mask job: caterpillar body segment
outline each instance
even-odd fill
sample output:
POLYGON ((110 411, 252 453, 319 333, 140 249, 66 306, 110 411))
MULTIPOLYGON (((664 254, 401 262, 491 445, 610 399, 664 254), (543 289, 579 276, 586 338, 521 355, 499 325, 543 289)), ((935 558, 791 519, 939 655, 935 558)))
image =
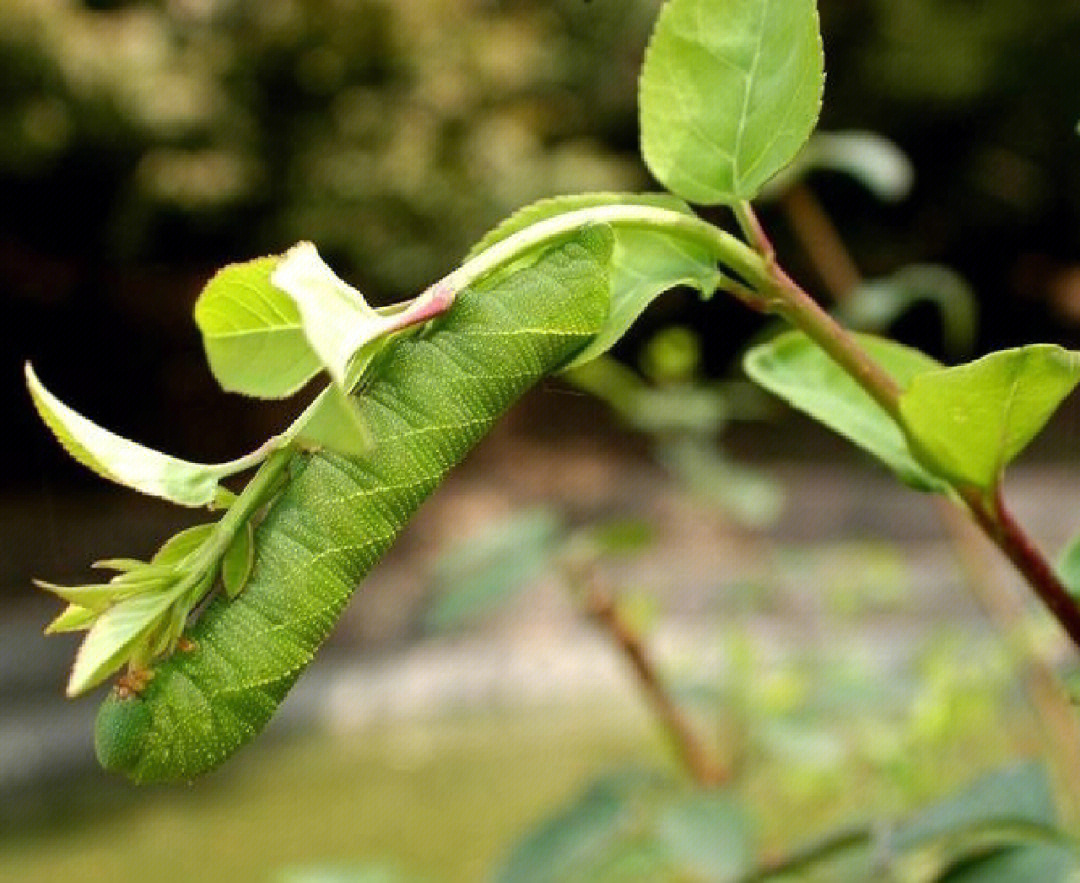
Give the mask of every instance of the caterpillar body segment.
POLYGON ((189 779, 218 765, 262 729, 333 627, 356 585, 379 559, 418 507, 513 402, 537 381, 566 364, 602 329, 609 306, 606 266, 611 247, 611 231, 598 227, 547 253, 532 267, 502 278, 488 289, 462 291, 452 309, 419 335, 395 341, 379 361, 357 401, 374 440, 374 448, 361 458, 329 453, 295 453, 291 480, 255 532, 254 565, 249 582, 236 599, 216 598, 186 634, 191 644, 155 666, 151 677, 139 694, 113 689, 96 718, 95 746, 101 765, 142 781, 189 779))

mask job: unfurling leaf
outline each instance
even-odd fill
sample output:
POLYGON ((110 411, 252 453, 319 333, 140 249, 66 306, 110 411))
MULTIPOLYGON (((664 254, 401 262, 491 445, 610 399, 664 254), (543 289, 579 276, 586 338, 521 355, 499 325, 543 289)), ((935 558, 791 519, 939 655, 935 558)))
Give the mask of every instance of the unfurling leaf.
MULTIPOLYGON (((858 384, 809 338, 800 332, 787 332, 750 351, 743 362, 748 375, 757 383, 870 453, 895 472, 902 481, 919 490, 941 492, 947 490, 948 484, 920 464, 910 450, 903 433, 894 421, 858 384)), ((939 363, 918 351, 891 341, 866 335, 855 335, 860 344, 903 390, 916 376, 940 367, 939 363)))
POLYGON ((1007 464, 1019 454, 1040 431, 1064 399, 1080 381, 1080 354, 1052 345, 1038 344, 993 353, 968 364, 926 372, 915 377, 900 399, 900 411, 913 446, 917 448, 920 459, 949 480, 988 491, 996 487, 1007 464))
POLYGON ((815 0, 669 0, 661 10, 644 62, 640 86, 640 115, 642 154, 651 172, 669 190, 695 204, 719 204, 752 199, 769 179, 791 162, 812 132, 819 116, 824 80, 822 44, 815 0))
POLYGON ((302 242, 290 249, 273 271, 270 278, 273 285, 290 297, 299 311, 305 337, 321 363, 338 385, 347 392, 352 389, 374 357, 386 344, 392 333, 429 320, 448 309, 453 300, 452 293, 436 286, 401 309, 382 314, 369 305, 360 292, 343 281, 327 266, 311 243, 302 242))

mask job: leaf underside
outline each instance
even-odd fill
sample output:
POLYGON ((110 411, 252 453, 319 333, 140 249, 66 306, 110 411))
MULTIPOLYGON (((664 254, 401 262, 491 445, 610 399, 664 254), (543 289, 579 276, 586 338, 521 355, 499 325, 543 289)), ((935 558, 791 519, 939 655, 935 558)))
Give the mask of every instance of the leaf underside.
MULTIPOLYGON (((941 493, 948 489, 948 484, 919 464, 910 450, 901 430, 886 412, 839 366, 803 333, 791 331, 749 351, 744 362, 747 373, 757 383, 867 451, 895 472, 902 481, 919 490, 941 493)), ((939 368, 939 363, 918 351, 888 340, 867 335, 855 335, 861 345, 903 389, 919 374, 939 368)))

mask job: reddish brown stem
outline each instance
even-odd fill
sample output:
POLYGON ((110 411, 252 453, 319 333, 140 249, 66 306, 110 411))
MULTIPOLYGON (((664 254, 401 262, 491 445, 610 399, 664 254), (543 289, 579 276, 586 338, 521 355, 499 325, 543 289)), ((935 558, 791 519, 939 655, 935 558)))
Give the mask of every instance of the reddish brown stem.
POLYGON ((594 572, 585 576, 586 602, 589 613, 605 629, 628 660, 654 711, 668 733, 686 768, 698 784, 705 787, 716 787, 729 779, 729 773, 711 755, 681 710, 675 703, 658 673, 641 639, 620 614, 611 591, 601 583, 594 572))
POLYGON ((1044 555, 1007 509, 999 493, 989 500, 975 490, 960 493, 978 524, 1003 552, 1030 585, 1070 637, 1076 647, 1080 649, 1080 607, 1070 595, 1044 555))

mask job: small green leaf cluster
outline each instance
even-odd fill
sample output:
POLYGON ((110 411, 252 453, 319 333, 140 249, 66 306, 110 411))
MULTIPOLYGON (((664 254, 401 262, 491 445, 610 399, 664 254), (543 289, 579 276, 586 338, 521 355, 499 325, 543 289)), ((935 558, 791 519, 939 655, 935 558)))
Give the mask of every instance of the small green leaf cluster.
POLYGON ((136 672, 145 670, 153 658, 173 651, 179 641, 191 609, 209 592, 219 575, 226 594, 233 598, 245 585, 253 563, 251 523, 235 533, 220 555, 214 548, 216 525, 211 522, 186 529, 167 540, 148 562, 132 559, 110 559, 97 562, 93 566, 117 572, 107 583, 63 587, 40 580, 35 583, 69 603, 65 610, 48 625, 46 634, 85 630, 89 632, 79 649, 67 689, 71 697, 96 686, 126 663, 136 672))
POLYGON ((197 302, 195 313, 213 373, 224 389, 258 397, 284 397, 297 391, 324 369, 333 381, 289 428, 246 456, 220 464, 195 463, 153 450, 106 430, 71 409, 45 388, 28 364, 25 377, 33 402, 44 421, 72 457, 103 477, 130 488, 180 505, 226 510, 220 521, 191 527, 168 540, 148 563, 134 559, 109 559, 96 565, 118 572, 108 582, 66 587, 39 580, 38 585, 67 601, 69 607, 46 628, 47 633, 87 630, 68 683, 68 695, 82 694, 127 664, 135 687, 152 661, 176 650, 191 613, 219 581, 226 596, 232 599, 243 589, 253 565, 253 526, 281 486, 287 451, 297 445, 328 447, 349 454, 367 449, 367 434, 350 394, 372 360, 393 335, 434 317, 453 301, 440 288, 386 314, 379 313, 330 271, 310 244, 302 243, 281 258, 264 258, 225 268, 211 280, 197 302), (223 479, 255 467, 259 469, 239 497, 223 486, 223 479))

